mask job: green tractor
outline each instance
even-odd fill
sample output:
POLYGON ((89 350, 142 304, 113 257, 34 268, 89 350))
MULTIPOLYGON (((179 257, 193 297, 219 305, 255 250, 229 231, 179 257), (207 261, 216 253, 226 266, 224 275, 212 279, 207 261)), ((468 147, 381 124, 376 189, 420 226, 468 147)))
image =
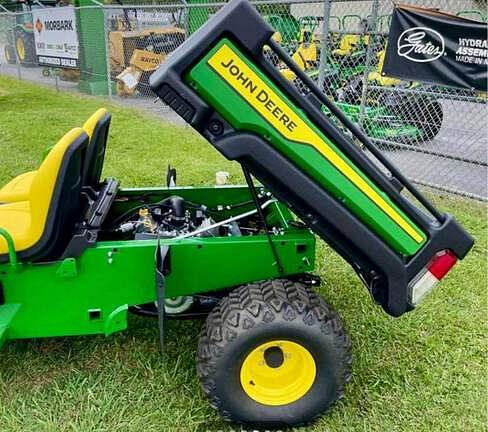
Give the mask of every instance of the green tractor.
MULTIPOLYGON (((331 29, 328 36, 328 44, 322 88, 325 93, 333 96, 337 90, 342 88, 353 79, 365 73, 368 47, 372 50, 372 56, 380 56, 387 41, 384 34, 375 35, 374 44, 370 44, 371 27, 373 24, 371 16, 363 18, 357 14, 345 15, 341 18, 334 16, 329 17, 331 29)), ((388 28, 391 15, 382 15, 377 18, 376 25, 377 31, 383 32, 388 28)), ((309 70, 308 75, 317 81, 319 74, 318 66, 309 70)))
POLYGON ((13 30, 9 29, 6 35, 7 39, 4 49, 4 54, 6 61, 10 64, 15 64, 17 61, 24 66, 35 66, 38 64, 35 46, 34 33, 34 25, 31 11, 36 8, 43 7, 50 7, 55 6, 56 2, 52 0, 43 0, 42 2, 20 1, 15 1, 8 5, 15 13, 15 24, 13 30))
POLYGON ((9 64, 15 64, 18 58, 19 63, 25 66, 33 66, 37 65, 32 18, 32 14, 18 14, 16 17, 16 23, 12 33, 9 32, 7 38, 7 42, 4 48, 5 52, 4 51, 5 58, 9 64))
MULTIPOLYGON (((367 93, 367 103, 361 119, 361 105, 363 82, 363 77, 349 71, 343 75, 330 70, 325 72, 323 86, 324 92, 335 100, 338 107, 355 123, 361 122, 367 135, 371 138, 382 148, 393 149, 396 144, 417 145, 433 140, 439 134, 443 120, 443 108, 439 101, 431 96, 415 92, 418 83, 404 83, 399 80, 383 76, 380 72, 374 71, 369 74, 369 80, 373 87, 367 93), (349 83, 343 84, 349 75, 349 83)), ((315 41, 301 44, 292 57, 300 69, 314 82, 318 82, 319 76, 319 60, 315 41)), ((281 67, 279 72, 303 94, 307 95, 308 89, 290 68, 281 67)), ((326 115, 330 115, 330 111, 322 104, 322 110, 326 115)))
POLYGON ((71 129, 49 152, 38 169, 15 178, 0 190, 0 311, 0 344, 15 340, 73 335, 112 334, 126 329, 128 313, 155 316, 162 346, 166 319, 206 316, 198 342, 196 366, 204 394, 224 419, 255 428, 283 428, 306 424, 332 407, 341 396, 351 376, 351 342, 341 318, 316 290, 320 280, 315 275, 315 234, 322 238, 352 266, 378 306, 396 318, 412 310, 472 247, 473 239, 449 214, 440 213, 371 143, 365 135, 321 92, 272 37, 274 31, 246 0, 230 2, 176 50, 150 78, 151 89, 225 157, 242 165, 246 186, 176 187, 174 168, 168 170, 167 187, 123 189, 115 178, 100 179, 111 116, 101 108, 80 128, 71 129), (265 57, 263 46, 268 45, 340 122, 372 152, 391 175, 387 175, 306 97, 299 93, 265 57))
MULTIPOLYGON (((368 28, 368 21, 356 15, 347 15, 341 20, 335 17, 341 28, 353 18, 357 19, 358 32, 349 34, 338 34, 333 32, 329 32, 329 47, 325 66, 323 88, 324 92, 331 95, 351 79, 364 73, 365 68, 367 47, 369 42, 368 28)), ((298 21, 300 30, 297 38, 293 43, 283 44, 278 31, 275 35, 275 40, 280 43, 293 59, 308 76, 317 83, 319 79, 320 69, 321 45, 317 36, 320 28, 321 18, 314 16, 303 16, 298 21)), ((298 89, 302 90, 303 86, 294 73, 284 65, 280 65, 282 72, 286 79, 293 82, 298 89)), ((279 66, 275 55, 272 62, 279 66)), ((269 49, 267 53, 271 61, 271 55, 269 49)))
MULTIPOLYGON (((417 93, 419 83, 411 82, 404 82, 381 75, 380 79, 383 86, 377 81, 370 79, 372 86, 368 91, 366 106, 361 119, 361 103, 363 83, 363 77, 354 78, 343 88, 336 90, 335 97, 337 104, 350 119, 356 123, 361 121, 368 136, 372 139, 382 148, 393 149, 396 144, 419 145, 433 140, 440 132, 443 121, 443 108, 440 102, 433 96, 426 94, 424 87, 417 93)), ((371 72, 369 77, 374 79, 376 72, 371 72)), ((324 106, 324 113, 330 113, 324 106)))

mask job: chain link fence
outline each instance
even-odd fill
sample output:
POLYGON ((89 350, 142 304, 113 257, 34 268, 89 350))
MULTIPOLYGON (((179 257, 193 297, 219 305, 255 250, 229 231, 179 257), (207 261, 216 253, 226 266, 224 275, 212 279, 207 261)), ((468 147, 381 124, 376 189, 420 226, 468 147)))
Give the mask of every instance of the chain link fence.
MULTIPOLYGON (((482 200, 487 200, 487 157, 488 139, 486 131, 488 116, 486 94, 418 82, 405 82, 383 76, 381 72, 393 6, 391 0, 304 0, 270 1, 254 0, 254 5, 276 31, 273 37, 293 58, 329 97, 333 98, 350 118, 361 126, 370 137, 409 178, 418 184, 482 200)), ((94 0, 92 5, 75 9, 79 46, 79 69, 39 66, 37 62, 32 11, 0 11, 0 73, 14 76, 20 79, 51 85, 59 89, 107 96, 118 102, 143 109, 155 109, 170 121, 181 121, 170 109, 155 102, 155 97, 148 85, 149 76, 175 50, 222 6, 222 2, 191 3, 179 2, 154 5, 103 5, 94 0)), ((410 4, 436 8, 469 18, 487 21, 486 2, 474 0, 409 0, 410 4)), ((269 58, 298 89, 304 91, 304 87, 291 72, 273 58, 269 58)), ((34 7, 43 7, 41 2, 34 7)))

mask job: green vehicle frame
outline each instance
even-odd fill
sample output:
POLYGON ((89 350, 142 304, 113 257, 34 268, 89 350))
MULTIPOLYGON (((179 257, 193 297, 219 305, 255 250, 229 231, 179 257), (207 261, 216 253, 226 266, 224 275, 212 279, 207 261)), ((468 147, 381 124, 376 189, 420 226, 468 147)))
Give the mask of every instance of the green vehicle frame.
MULTIPOLYGON (((92 334, 110 334, 127 328, 127 315, 130 307, 153 302, 156 295, 154 284, 154 256, 157 240, 109 239, 99 241, 77 258, 72 257, 49 263, 31 263, 19 262, 10 242, 10 263, 0 264, 3 299, 4 304, 0 308, 0 343, 13 339, 92 334), (69 296, 64 295, 69 289, 69 296)), ((267 219, 282 231, 273 238, 283 272, 279 272, 265 234, 247 237, 193 238, 178 240, 160 240, 161 244, 171 246, 171 271, 166 280, 166 297, 172 298, 221 290, 253 281, 301 274, 314 269, 315 239, 307 229, 288 225, 294 218, 286 207, 276 202, 268 208, 267 219), (254 266, 244 266, 236 273, 235 262, 246 262, 254 261, 254 266), (184 270, 191 267, 192 272, 184 270), (217 266, 208 267, 218 262, 217 266)), ((223 207, 219 218, 227 219, 237 212, 224 209, 235 204, 248 203, 237 208, 239 213, 253 209, 248 187, 229 187, 150 189, 120 190, 105 222, 108 227, 113 221, 134 207, 150 205, 170 196, 176 195, 212 208, 223 207)), ((0 235, 8 239, 8 232, 1 230, 0 235)))
MULTIPOLYGON (((419 128, 413 125, 408 124, 401 120, 395 113, 391 113, 386 107, 366 107, 364 111, 364 118, 363 125, 364 129, 370 138, 374 140, 400 142, 411 142, 422 141, 423 135, 419 128)), ((338 105, 350 119, 356 123, 361 123, 361 111, 360 106, 343 103, 338 103, 338 105)))

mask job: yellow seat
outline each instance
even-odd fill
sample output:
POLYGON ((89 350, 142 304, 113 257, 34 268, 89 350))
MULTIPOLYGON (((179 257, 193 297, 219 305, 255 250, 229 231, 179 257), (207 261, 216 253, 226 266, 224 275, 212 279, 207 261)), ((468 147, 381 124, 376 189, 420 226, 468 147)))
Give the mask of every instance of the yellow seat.
POLYGON ((369 35, 362 36, 355 34, 346 34, 341 38, 339 48, 332 51, 332 54, 337 57, 344 57, 352 55, 361 47, 361 41, 366 47, 369 43, 369 35))
MULTIPOLYGON (((86 158, 84 164, 84 175, 87 185, 94 187, 96 182, 100 180, 101 169, 103 165, 103 160, 108 134, 108 130, 110 123, 110 116, 106 109, 102 108, 98 110, 84 123, 83 128, 90 138, 90 142, 86 154, 86 158)), ((30 192, 31 185, 37 171, 30 171, 16 177, 0 189, 0 203, 9 203, 27 200, 30 192)))
MULTIPOLYGON (((66 237, 65 233, 73 227, 79 217, 83 206, 81 196, 81 180, 82 160, 88 141, 88 135, 80 128, 76 128, 67 133, 51 150, 37 171, 32 176, 30 190, 25 200, 6 204, 0 205, 0 227, 5 229, 11 236, 20 259, 38 260, 48 258, 55 254, 62 245, 62 240, 66 237)), ((7 260, 8 248, 7 243, 4 238, 0 236, 0 262, 7 260)))
POLYGON ((36 171, 29 171, 18 176, 13 179, 3 187, 0 190, 0 203, 7 202, 14 202, 21 201, 27 199, 32 181, 32 180, 36 173, 36 171))
MULTIPOLYGON (((305 70, 306 66, 306 64, 303 58, 300 54, 298 50, 292 55, 293 62, 294 61, 301 70, 305 70)), ((286 79, 291 82, 295 79, 296 75, 291 69, 287 68, 283 69, 281 69, 280 72, 285 78, 286 79)))
MULTIPOLYGON (((300 69, 304 71, 317 61, 317 49, 316 44, 312 42, 313 43, 301 44, 292 56, 293 61, 295 62, 300 69)), ((280 73, 289 81, 293 81, 295 79, 296 75, 292 70, 288 68, 280 69, 280 73)))
POLYGON ((333 55, 343 57, 352 54, 357 47, 360 41, 360 36, 353 34, 345 34, 341 39, 339 48, 333 50, 333 55))

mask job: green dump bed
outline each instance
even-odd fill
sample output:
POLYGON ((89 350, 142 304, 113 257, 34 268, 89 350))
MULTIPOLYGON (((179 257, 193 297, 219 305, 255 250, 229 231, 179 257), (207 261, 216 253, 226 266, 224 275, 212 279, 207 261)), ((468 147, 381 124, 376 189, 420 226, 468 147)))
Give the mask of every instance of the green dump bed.
POLYGON ((448 251, 461 259, 472 246, 472 239, 449 215, 441 214, 379 153, 362 133, 348 120, 337 109, 297 67, 271 38, 274 31, 245 0, 233 0, 180 47, 151 78, 151 86, 157 94, 229 159, 238 161, 245 166, 282 201, 288 204, 305 223, 340 253, 354 268, 368 287, 376 301, 390 314, 399 316, 413 306, 411 295, 412 286, 439 252, 448 251), (321 102, 329 107, 343 127, 348 129, 371 150, 392 176, 387 176, 348 136, 320 111, 321 102), (308 86, 309 94, 305 97, 266 59, 271 49, 308 86), (425 206, 421 211, 400 193, 405 187, 425 206))

